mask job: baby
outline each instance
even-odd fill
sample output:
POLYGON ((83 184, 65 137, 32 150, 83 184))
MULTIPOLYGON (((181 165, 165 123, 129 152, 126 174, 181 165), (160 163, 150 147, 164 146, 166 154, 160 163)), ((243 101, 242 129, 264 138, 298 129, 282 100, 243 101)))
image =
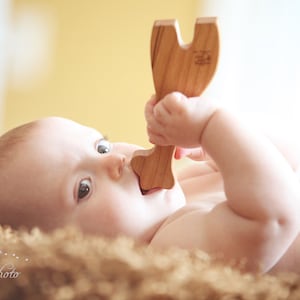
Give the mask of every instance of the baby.
POLYGON ((123 235, 129 236, 141 242, 160 248, 174 246, 189 248, 199 248, 214 255, 221 255, 225 261, 244 260, 247 271, 300 271, 300 187, 297 173, 300 157, 293 149, 259 134, 248 128, 233 115, 211 102, 197 97, 189 99, 177 92, 168 95, 157 103, 155 97, 147 103, 145 112, 150 142, 160 145, 177 145, 176 157, 189 156, 203 161, 193 163, 180 173, 174 187, 169 190, 155 190, 145 195, 141 194, 138 178, 130 166, 130 161, 138 146, 122 143, 109 143, 98 131, 66 119, 51 117, 29 123, 14 129, 3 135, 0 140, 0 180, 2 187, 0 194, 0 224, 8 224, 14 227, 25 226, 29 228, 38 226, 45 231, 67 225, 74 225, 84 232, 112 237, 123 235))

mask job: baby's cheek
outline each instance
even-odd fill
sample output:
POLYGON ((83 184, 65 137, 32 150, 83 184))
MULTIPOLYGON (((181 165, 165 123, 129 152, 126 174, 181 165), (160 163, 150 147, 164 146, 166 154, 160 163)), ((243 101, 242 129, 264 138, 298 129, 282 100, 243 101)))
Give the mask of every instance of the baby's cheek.
POLYGON ((114 237, 121 234, 126 234, 126 231, 129 224, 128 224, 131 218, 128 218, 129 213, 128 212, 128 205, 111 200, 104 203, 106 204, 101 206, 101 210, 98 212, 97 216, 100 220, 101 231, 105 236, 114 237))
POLYGON ((83 232, 88 233, 109 237, 114 236, 115 232, 114 220, 116 219, 112 209, 108 206, 99 205, 99 202, 95 201, 93 206, 91 202, 87 203, 82 203, 82 207, 78 207, 78 210, 75 217, 74 216, 74 221, 75 225, 79 227, 83 232))

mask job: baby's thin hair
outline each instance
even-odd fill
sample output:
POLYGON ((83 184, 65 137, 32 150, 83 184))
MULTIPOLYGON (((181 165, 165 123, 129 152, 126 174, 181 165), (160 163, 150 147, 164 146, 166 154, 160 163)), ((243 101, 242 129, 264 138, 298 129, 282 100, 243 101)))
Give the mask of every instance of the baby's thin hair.
POLYGON ((31 122, 19 126, 12 129, 3 134, 0 138, 0 168, 2 168, 11 159, 15 149, 17 147, 28 139, 28 135, 35 126, 35 122, 31 122))

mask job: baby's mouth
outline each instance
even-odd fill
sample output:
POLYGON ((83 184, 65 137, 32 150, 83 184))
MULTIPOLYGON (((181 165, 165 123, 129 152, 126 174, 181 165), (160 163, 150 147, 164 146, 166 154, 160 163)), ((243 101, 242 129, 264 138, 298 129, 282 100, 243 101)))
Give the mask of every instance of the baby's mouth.
POLYGON ((160 188, 153 188, 149 190, 145 190, 140 187, 140 188, 142 195, 148 195, 160 190, 162 189, 160 188))
POLYGON ((157 187, 155 188, 149 189, 151 190, 146 190, 141 187, 140 181, 140 177, 132 170, 132 171, 136 177, 137 179, 137 183, 141 192, 142 195, 144 196, 152 194, 162 189, 162 188, 157 187))
POLYGON ((137 178, 137 183, 141 192, 142 195, 144 196, 152 194, 162 189, 158 187, 157 188, 153 188, 149 190, 146 190, 141 187, 140 183, 140 179, 138 175, 136 174, 135 174, 137 178))
POLYGON ((148 191, 143 189, 140 187, 140 192, 141 190, 142 195, 146 195, 148 191))

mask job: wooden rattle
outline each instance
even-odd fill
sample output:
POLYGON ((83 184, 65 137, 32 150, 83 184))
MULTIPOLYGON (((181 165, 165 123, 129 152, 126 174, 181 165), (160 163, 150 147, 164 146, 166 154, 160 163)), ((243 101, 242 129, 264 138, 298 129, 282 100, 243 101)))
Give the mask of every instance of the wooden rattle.
MULTIPOLYGON (((216 18, 199 18, 196 20, 194 36, 191 44, 184 45, 181 39, 178 24, 176 20, 166 20, 156 21, 153 27, 151 39, 151 57, 153 78, 157 99, 161 99, 170 92, 179 91, 188 97, 199 96, 206 87, 212 78, 216 68, 219 50, 219 42, 218 31, 216 23, 216 18)), ((144 194, 148 191, 154 188, 163 188, 170 189, 174 184, 174 179, 172 171, 172 160, 174 152, 174 146, 156 146, 149 150, 139 150, 135 152, 131 164, 133 169, 139 177, 140 188, 144 194)))

